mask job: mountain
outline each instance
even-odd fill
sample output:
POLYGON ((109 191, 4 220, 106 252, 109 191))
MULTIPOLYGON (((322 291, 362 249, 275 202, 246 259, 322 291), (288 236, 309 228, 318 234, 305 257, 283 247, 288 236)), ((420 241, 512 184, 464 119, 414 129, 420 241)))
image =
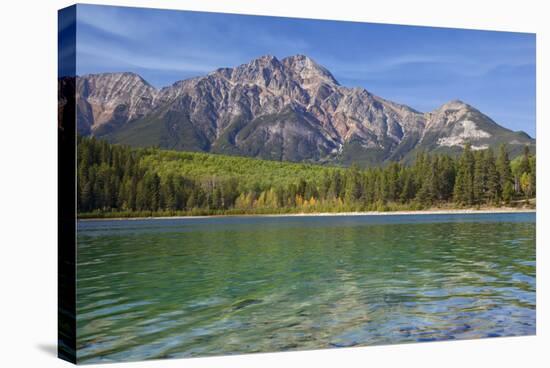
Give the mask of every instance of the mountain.
POLYGON ((514 156, 520 153, 524 145, 535 146, 535 140, 523 132, 515 132, 504 128, 473 107, 456 99, 445 104, 433 112, 425 114, 427 120, 426 127, 420 142, 419 147, 427 151, 434 152, 447 151, 456 152, 467 143, 471 143, 473 149, 484 149, 497 146, 502 143, 506 143, 514 156))
POLYGON ((535 140, 524 133, 511 131, 501 126, 473 107, 460 101, 452 101, 429 113, 422 113, 407 106, 383 99, 362 88, 351 88, 340 85, 330 72, 307 56, 297 55, 280 59, 266 55, 234 68, 220 68, 204 76, 179 81, 168 87, 156 89, 135 73, 111 73, 84 75, 76 78, 76 96, 78 132, 83 135, 93 135, 113 142, 139 146, 158 146, 168 149, 210 152, 257 157, 265 159, 343 164, 358 163, 364 166, 380 164, 389 160, 410 160, 419 149, 431 152, 459 152, 467 142, 476 150, 506 142, 514 155, 525 145, 535 146, 535 140))

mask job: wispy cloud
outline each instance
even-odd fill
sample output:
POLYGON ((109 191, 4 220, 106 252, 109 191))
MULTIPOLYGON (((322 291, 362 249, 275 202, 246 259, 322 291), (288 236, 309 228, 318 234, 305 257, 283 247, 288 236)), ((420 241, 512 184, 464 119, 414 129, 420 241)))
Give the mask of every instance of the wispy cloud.
POLYGON ((77 16, 78 18, 78 23, 90 26, 109 34, 115 35, 129 39, 136 39, 150 31, 148 27, 144 27, 136 18, 125 16, 123 8, 113 7, 108 6, 103 7, 83 5, 78 8, 77 16))
POLYGON ((312 49, 311 45, 299 35, 288 35, 283 32, 277 33, 244 21, 247 16, 212 14, 193 12, 178 12, 162 10, 91 6, 84 6, 78 13, 79 27, 84 30, 79 40, 79 52, 87 53, 124 64, 152 69, 182 71, 192 72, 197 71, 209 71, 219 67, 230 67, 247 62, 253 58, 265 54, 284 56, 297 53, 306 53, 312 49))
POLYGON ((527 60, 477 60, 461 56, 451 55, 444 56, 422 55, 400 55, 395 57, 379 58, 366 62, 343 63, 338 61, 333 61, 331 69, 335 75, 348 79, 354 79, 387 78, 386 74, 389 74, 421 67, 428 68, 432 68, 433 72, 443 72, 457 76, 470 77, 480 77, 500 68, 520 68, 536 65, 532 62, 527 60))
POLYGON ((119 68, 125 65, 129 67, 135 67, 145 69, 184 72, 210 72, 218 67, 213 64, 195 63, 184 60, 177 60, 145 55, 127 50, 97 47, 89 45, 78 45, 78 52, 81 58, 85 59, 92 56, 96 59, 107 61, 114 64, 119 68))
MULTIPOLYGON (((213 49, 210 44, 202 43, 196 37, 192 38, 180 29, 176 32, 163 31, 163 27, 171 28, 175 24, 165 24, 155 31, 160 33, 161 42, 157 42, 156 38, 141 37, 138 30, 140 22, 131 19, 122 23, 114 11, 109 11, 108 16, 104 18, 92 12, 80 12, 82 19, 79 18, 79 26, 81 30, 77 49, 81 66, 91 66, 88 60, 92 59, 97 63, 112 65, 113 69, 122 70, 126 67, 163 71, 169 71, 191 73, 199 72, 204 73, 223 66, 230 66, 240 61, 242 57, 238 50, 230 51, 213 49), (169 37, 171 45, 166 41, 169 37)), ((146 30, 148 27, 140 27, 146 30)))

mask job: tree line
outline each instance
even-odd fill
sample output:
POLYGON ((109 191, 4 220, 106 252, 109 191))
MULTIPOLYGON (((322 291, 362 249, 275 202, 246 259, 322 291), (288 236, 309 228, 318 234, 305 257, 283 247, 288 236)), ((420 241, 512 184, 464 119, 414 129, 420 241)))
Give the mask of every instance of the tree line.
POLYGON ((384 167, 360 169, 355 165, 343 168, 275 162, 200 153, 177 152, 154 149, 140 149, 111 144, 94 138, 78 137, 78 179, 77 184, 78 210, 80 217, 123 216, 147 216, 153 214, 232 214, 305 212, 382 211, 401 209, 419 209, 437 206, 468 207, 477 206, 499 206, 534 197, 536 193, 535 157, 526 146, 522 155, 511 162, 505 145, 500 146, 496 155, 492 149, 474 150, 467 144, 460 156, 434 155, 419 151, 413 164, 409 166, 394 162, 384 167))

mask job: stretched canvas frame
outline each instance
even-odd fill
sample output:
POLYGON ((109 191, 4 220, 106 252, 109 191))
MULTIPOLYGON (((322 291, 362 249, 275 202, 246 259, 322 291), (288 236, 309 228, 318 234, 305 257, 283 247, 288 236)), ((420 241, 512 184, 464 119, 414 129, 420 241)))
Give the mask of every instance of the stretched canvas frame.
MULTIPOLYGON (((335 76, 317 60, 307 55, 261 55, 241 63, 217 65, 208 73, 193 71, 195 75, 153 87, 134 71, 106 70, 104 65, 79 67, 79 62, 95 55, 87 40, 90 24, 78 17, 80 11, 154 13, 160 20, 178 15, 202 18, 201 27, 219 27, 221 18, 239 17, 245 23, 279 22, 289 27, 307 23, 309 28, 376 27, 370 24, 86 5, 75 5, 59 11, 58 222, 59 357, 73 363, 82 363, 340 347, 535 334, 535 155, 534 118, 518 126, 504 127, 469 103, 454 99, 426 114, 381 98, 361 87, 346 88, 335 76), (85 202, 82 181, 100 170, 136 170, 132 167, 146 168, 134 185, 158 189, 140 192, 143 199, 123 200, 125 171, 109 176, 114 184, 90 184, 89 191, 108 200, 85 202), (167 253, 167 259, 151 253, 151 260, 182 279, 171 284, 151 269, 147 279, 116 274, 141 274, 119 257, 130 249, 141 253, 149 244, 167 253), (146 285, 162 291, 176 283, 178 310, 170 293, 140 300, 132 285, 146 285), (92 296, 87 290, 110 287, 88 281, 112 276, 110 297, 92 296), (79 145, 102 153, 90 160, 92 169, 83 166, 79 145), (183 245, 194 263, 170 263, 181 256, 173 244, 183 245), (141 95, 114 103, 116 94, 135 93, 128 88, 138 83, 141 95), (100 268, 102 255, 112 257, 118 269, 100 268), (215 113, 216 132, 200 128, 215 113), (114 157, 129 157, 140 162, 123 166, 114 157), (430 274, 441 277, 439 284, 424 285, 430 274), (333 254, 325 249, 327 238, 339 251, 333 254), (405 234, 411 235, 413 251, 404 246, 405 234), (140 342, 116 345, 112 340, 134 339, 140 342), (202 103, 218 107, 212 111, 195 107, 202 103), (200 290, 211 287, 217 291, 204 296, 200 290), (209 245, 208 258, 197 249, 209 245), (289 276, 284 282, 275 274, 275 270, 289 276), (106 252, 95 254, 88 249, 93 246, 106 252), (412 321, 410 310, 423 315, 412 321), (227 112, 240 109, 248 110, 241 115, 227 112), (104 248, 108 242, 121 253, 104 248), (197 289, 187 288, 188 283, 201 284, 197 289), (399 284, 417 283, 401 290, 399 284), (387 280, 392 271, 401 276, 387 280), (189 275, 173 270, 190 269, 189 275), (156 277, 158 285, 145 282, 156 277), (392 174, 399 186, 391 186, 392 174), (418 232, 415 223, 429 233, 418 232), (482 244, 495 249, 482 251, 482 244), (141 248, 126 248, 137 242, 141 248)), ((513 39, 525 60, 494 66, 496 73, 520 74, 525 97, 534 96, 534 35, 492 32, 513 39)), ((388 66, 411 64, 413 70, 431 63, 450 64, 431 55, 403 55, 403 59, 391 59, 388 66)), ((107 45, 109 36, 125 39, 124 30, 99 29, 107 45)), ((434 28, 431 32, 443 34, 460 31, 434 28)), ((396 32, 378 24, 380 34, 396 32)))

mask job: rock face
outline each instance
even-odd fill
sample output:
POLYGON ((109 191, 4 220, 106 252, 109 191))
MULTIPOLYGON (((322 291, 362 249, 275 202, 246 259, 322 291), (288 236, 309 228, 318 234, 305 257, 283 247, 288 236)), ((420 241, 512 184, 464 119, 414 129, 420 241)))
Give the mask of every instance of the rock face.
POLYGON ((154 106, 154 99, 158 91, 135 73, 106 73, 77 78, 76 94, 77 100, 77 111, 78 131, 83 134, 88 134, 92 132, 101 134, 107 126, 111 130, 129 121, 138 119, 150 112, 154 106))
POLYGON ((78 130, 80 134, 102 137, 113 142, 139 146, 158 146, 169 149, 203 151, 250 156, 278 160, 343 163, 357 162, 362 165, 380 164, 388 160, 408 159, 418 150, 457 152, 468 142, 475 150, 506 142, 518 152, 524 144, 534 145, 535 141, 524 133, 513 132, 500 126, 476 109, 460 101, 452 101, 429 113, 422 113, 406 106, 382 99, 361 88, 342 87, 330 72, 307 56, 299 55, 279 59, 266 55, 234 68, 220 68, 205 76, 180 81, 161 89, 156 89, 134 73, 107 73, 77 77, 76 90, 78 130))

